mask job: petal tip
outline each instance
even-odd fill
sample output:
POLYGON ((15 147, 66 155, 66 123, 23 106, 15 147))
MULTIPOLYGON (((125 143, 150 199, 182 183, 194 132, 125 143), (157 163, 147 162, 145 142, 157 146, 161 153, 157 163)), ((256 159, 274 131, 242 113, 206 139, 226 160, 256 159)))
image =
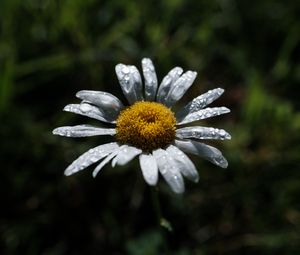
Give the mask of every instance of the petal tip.
POLYGON ((68 169, 67 168, 64 172, 65 177, 66 176, 69 176, 73 174, 72 170, 68 169))
POLYGON ((121 70, 125 65, 121 63, 120 63, 115 66, 115 70, 118 74, 121 70))
POLYGON ((82 91, 78 91, 75 95, 76 97, 82 99, 82 96, 84 92, 84 90, 80 90, 82 91))
POLYGON ((199 179, 199 175, 195 176, 195 178, 193 180, 194 183, 198 183, 200 178, 199 179))
POLYGON ((156 180, 152 179, 154 180, 148 180, 144 179, 148 185, 152 186, 156 186, 157 182, 157 178, 156 180))
POLYGON ((174 192, 175 193, 179 195, 184 193, 185 189, 183 187, 182 189, 178 189, 176 190, 172 189, 174 192))
POLYGON ((114 168, 116 166, 117 162, 117 157, 115 157, 111 162, 111 166, 114 168))
POLYGON ((222 108, 223 108, 224 113, 230 113, 232 111, 228 108, 223 106, 222 108))
POLYGON ((71 108, 70 110, 70 105, 66 105, 63 109, 63 111, 65 111, 70 112, 71 108))
POLYGON ((228 163, 226 159, 224 157, 224 163, 223 161, 220 165, 219 163, 219 166, 225 169, 228 168, 228 163))
POLYGON ((52 134, 55 135, 59 135, 59 131, 58 133, 59 128, 54 128, 56 129, 52 130, 52 134))
POLYGON ((93 171, 92 175, 94 179, 95 177, 96 179, 96 177, 98 173, 99 172, 93 171))
POLYGON ((152 62, 150 58, 146 57, 144 58, 143 58, 141 62, 143 63, 141 64, 145 64, 150 61, 152 62))

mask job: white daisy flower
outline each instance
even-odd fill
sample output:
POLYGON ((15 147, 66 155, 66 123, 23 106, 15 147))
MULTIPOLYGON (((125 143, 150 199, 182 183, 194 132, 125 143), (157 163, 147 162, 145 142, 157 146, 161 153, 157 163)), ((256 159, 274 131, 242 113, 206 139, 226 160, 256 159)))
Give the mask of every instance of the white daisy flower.
POLYGON ((222 95, 224 90, 220 88, 214 89, 195 98, 176 113, 172 112, 172 107, 185 93, 195 80, 197 73, 193 71, 183 72, 182 68, 178 67, 173 68, 163 79, 159 87, 154 66, 150 58, 143 58, 142 67, 144 79, 144 86, 139 72, 136 66, 120 64, 116 65, 115 70, 123 92, 130 105, 126 106, 115 96, 106 92, 85 90, 77 92, 76 96, 83 101, 79 104, 69 104, 63 110, 99 120, 101 124, 106 123, 113 124, 115 128, 101 128, 88 125, 66 126, 54 129, 52 134, 70 137, 82 137, 102 135, 110 135, 115 137, 115 142, 100 145, 84 153, 64 171, 67 176, 78 172, 97 162, 101 161, 93 172, 94 178, 110 160, 113 167, 117 165, 125 165, 133 159, 138 156, 141 169, 145 181, 150 185, 157 185, 159 172, 175 193, 184 193, 184 185, 183 176, 197 183, 199 177, 196 168, 185 152, 197 155, 206 159, 214 164, 223 168, 227 167, 228 163, 219 150, 209 145, 204 144, 199 140, 212 139, 231 139, 230 135, 223 129, 199 126, 181 126, 194 122, 230 112, 229 108, 223 107, 204 108, 222 95))

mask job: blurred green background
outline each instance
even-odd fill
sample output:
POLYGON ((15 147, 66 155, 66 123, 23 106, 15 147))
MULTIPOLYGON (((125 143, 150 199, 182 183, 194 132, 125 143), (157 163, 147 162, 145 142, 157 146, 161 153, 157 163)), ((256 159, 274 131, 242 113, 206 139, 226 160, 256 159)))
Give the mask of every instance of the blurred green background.
POLYGON ((300 52, 300 4, 299 0, 274 1, 268 0, 236 1, 232 0, 192 1, 174 0, 158 1, 42 0, 0 0, 0 103, 1 167, 0 254, 4 255, 121 254, 139 255, 164 254, 186 255, 227 254, 259 254, 281 255, 300 254, 300 116, 299 112, 300 52), (186 192, 181 196, 173 194, 161 178, 159 184, 159 197, 163 214, 173 225, 173 233, 158 226, 150 190, 143 180, 136 160, 126 167, 112 168, 108 165, 95 180, 91 176, 92 167, 69 178, 63 175, 64 169, 83 152, 110 139, 101 137, 74 139, 52 136, 52 129, 59 126, 87 123, 92 125, 96 121, 61 111, 66 104, 79 101, 75 98, 76 91, 86 89, 107 91, 123 99, 113 67, 121 62, 139 66, 142 57, 152 57, 160 80, 174 65, 199 72, 194 85, 177 106, 212 88, 223 87, 227 91, 214 105, 229 107, 233 111, 228 115, 208 120, 200 124, 227 129, 232 134, 232 140, 214 143, 229 160, 229 168, 225 170, 192 156, 202 179, 196 184, 186 181, 186 192))

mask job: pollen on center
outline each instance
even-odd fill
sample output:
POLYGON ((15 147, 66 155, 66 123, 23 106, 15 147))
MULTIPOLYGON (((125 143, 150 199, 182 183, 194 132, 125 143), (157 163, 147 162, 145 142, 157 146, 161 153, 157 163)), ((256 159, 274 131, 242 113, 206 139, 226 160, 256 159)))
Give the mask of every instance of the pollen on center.
POLYGON ((162 104, 155 102, 151 102, 139 101, 122 111, 119 116, 116 123, 116 139, 123 144, 128 144, 146 151, 150 151, 158 148, 162 148, 171 143, 175 137, 175 131, 176 119, 172 111, 162 104))

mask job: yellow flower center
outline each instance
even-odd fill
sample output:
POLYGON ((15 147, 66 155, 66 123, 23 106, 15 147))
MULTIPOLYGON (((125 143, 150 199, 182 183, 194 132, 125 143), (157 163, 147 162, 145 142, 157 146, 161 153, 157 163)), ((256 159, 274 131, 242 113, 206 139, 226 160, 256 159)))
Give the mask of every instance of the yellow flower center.
POLYGON ((162 148, 171 143, 175 137, 175 131, 176 119, 173 113, 170 109, 159 103, 155 102, 149 102, 139 101, 122 111, 119 116, 116 123, 116 137, 119 142, 123 144, 128 144, 146 151, 150 151, 158 148, 162 148))

